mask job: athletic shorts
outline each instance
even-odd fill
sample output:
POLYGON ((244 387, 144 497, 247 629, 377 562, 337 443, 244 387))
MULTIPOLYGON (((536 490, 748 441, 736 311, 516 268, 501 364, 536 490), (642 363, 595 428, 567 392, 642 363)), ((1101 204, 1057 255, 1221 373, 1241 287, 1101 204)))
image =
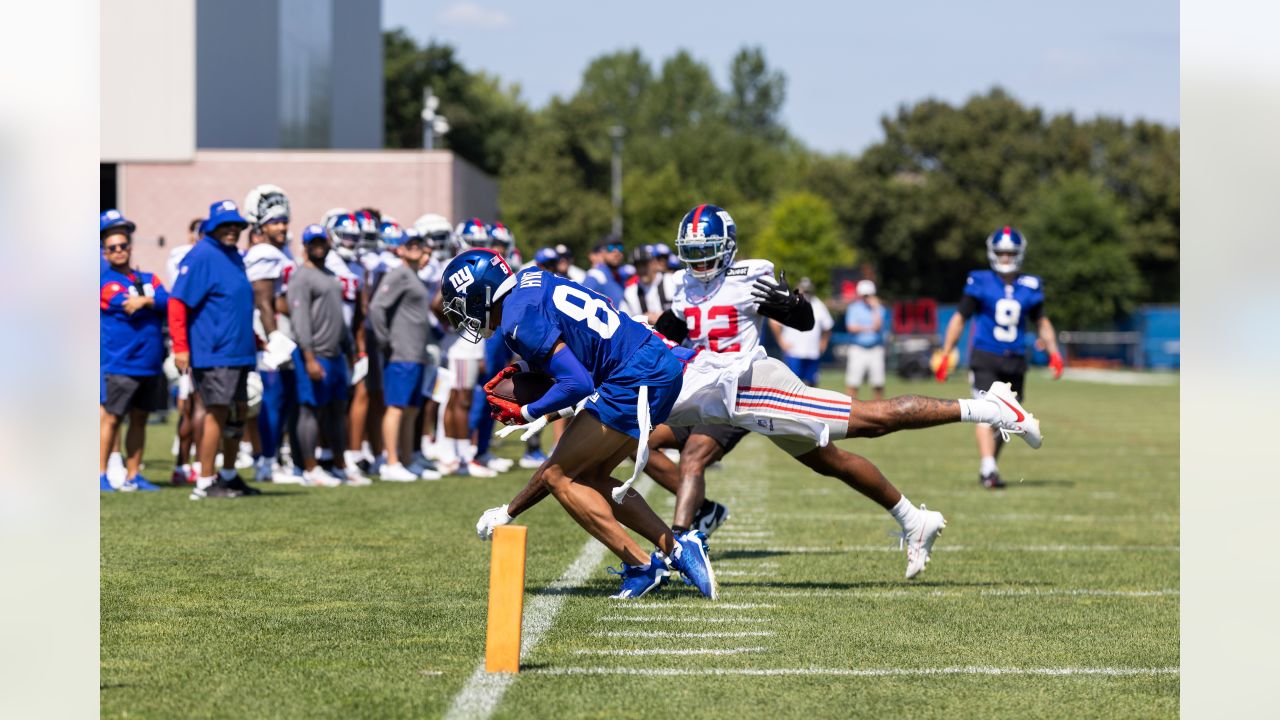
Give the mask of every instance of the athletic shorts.
POLYGON ((116 374, 105 374, 103 380, 105 398, 100 402, 107 412, 116 416, 122 416, 132 410, 152 412, 164 409, 167 404, 167 387, 163 374, 136 376, 116 374))
POLYGON ((687 366, 680 396, 667 421, 669 426, 729 425, 768 436, 773 443, 795 457, 847 436, 851 399, 842 393, 806 386, 783 362, 767 357, 762 347, 746 353, 699 353, 687 366))
POLYGON ((324 370, 325 376, 320 380, 313 380, 306 371, 306 364, 301 351, 295 349, 293 356, 298 404, 315 407, 324 406, 336 401, 345 401, 349 395, 350 376, 345 356, 325 357, 316 357, 317 361, 324 370))
POLYGON ((229 406, 236 402, 248 402, 247 384, 248 374, 253 369, 251 365, 231 367, 193 368, 192 372, 194 387, 206 407, 221 406, 229 406))
POLYGON ((684 364, 654 338, 632 356, 626 368, 612 376, 588 398, 584 408, 609 428, 638 439, 640 435, 638 412, 639 390, 642 385, 647 389, 650 428, 665 423, 680 393, 684 364))
POLYGON ((388 363, 383 369, 383 383, 384 401, 387 406, 400 408, 421 406, 423 402, 422 387, 422 376, 425 368, 422 363, 399 361, 388 363))
POLYGON ((848 353, 845 382, 847 387, 858 388, 865 382, 869 382, 872 387, 879 388, 885 386, 885 349, 883 345, 879 345, 872 347, 865 347, 850 343, 848 347, 848 353))
POLYGON ((970 360, 970 381, 972 394, 977 399, 979 392, 988 390, 993 383, 998 381, 1010 383, 1019 400, 1025 400, 1024 391, 1024 384, 1027 367, 1027 359, 1025 355, 1001 355, 985 351, 973 349, 970 360))
POLYGON ((673 434, 678 445, 682 450, 691 435, 702 435, 712 438, 720 447, 723 454, 727 454, 751 431, 731 425, 719 424, 703 424, 705 425, 672 427, 673 434))
POLYGON ((815 387, 818 383, 821 361, 819 358, 798 358, 786 355, 784 361, 788 368, 802 380, 806 384, 815 387))

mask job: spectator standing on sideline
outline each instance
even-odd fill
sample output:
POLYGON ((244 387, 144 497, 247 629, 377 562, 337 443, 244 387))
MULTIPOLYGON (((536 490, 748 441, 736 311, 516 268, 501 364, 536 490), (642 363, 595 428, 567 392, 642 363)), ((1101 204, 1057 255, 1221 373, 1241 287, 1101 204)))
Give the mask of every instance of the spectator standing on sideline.
POLYGON ((204 218, 194 218, 189 222, 186 243, 172 248, 166 262, 166 276, 171 288, 177 278, 180 263, 187 253, 193 248, 200 238, 200 229, 204 218))
POLYGON ((883 310, 876 293, 876 287, 873 281, 864 278, 856 285, 857 299, 847 308, 845 318, 846 330, 854 336, 849 348, 846 376, 847 393, 856 400, 859 386, 866 380, 872 385, 875 400, 882 400, 884 395, 885 375, 885 354, 883 324, 883 310))
POLYGON ((430 308, 428 290, 417 274, 429 258, 423 239, 417 235, 401 235, 398 254, 402 263, 391 270, 380 280, 369 308, 371 323, 381 355, 388 359, 383 371, 383 390, 386 406, 383 418, 383 437, 387 458, 379 473, 382 480, 403 482, 421 479, 436 480, 441 474, 428 468, 416 475, 405 466, 403 460, 412 457, 414 417, 423 403, 421 388, 425 367, 430 308))
POLYGON ((586 280, 586 271, 574 264, 574 254, 571 248, 563 244, 559 244, 554 248, 559 258, 556 274, 560 275, 581 284, 586 280))
POLYGON ((812 282, 808 277, 800 279, 796 290, 806 296, 813 309, 815 321, 814 327, 809 330, 803 331, 787 326, 773 319, 769 319, 769 325, 784 355, 784 363, 807 385, 815 387, 818 383, 821 358, 825 353, 831 338, 834 322, 825 304, 819 298, 811 296, 812 282))
POLYGON ((600 293, 611 301, 615 309, 622 309, 624 305, 624 296, 625 278, 621 270, 624 260, 624 245, 617 235, 609 235, 600 243, 595 246, 594 252, 598 254, 600 260, 586 273, 586 277, 582 284, 586 288, 600 293))
POLYGON ((124 491, 142 490, 153 491, 159 488, 141 477, 140 468, 145 445, 145 430, 148 413, 163 409, 167 402, 166 383, 162 372, 165 352, 162 328, 167 308, 168 295, 159 279, 152 274, 131 268, 131 238, 136 226, 117 210, 111 208, 100 215, 100 243, 106 266, 100 276, 100 361, 105 390, 100 400, 100 491, 115 491, 107 476, 108 459, 117 445, 120 423, 127 413, 129 422, 125 443, 126 480, 118 489, 124 491))
POLYGON ((195 391, 201 397, 206 410, 199 450, 201 473, 190 497, 195 500, 211 497, 231 498, 261 492, 246 485, 233 468, 247 413, 247 379, 257 359, 253 327, 254 294, 236 243, 248 224, 232 200, 214 202, 203 226, 204 238, 183 258, 168 307, 170 331, 174 347, 175 363, 180 373, 191 367, 195 391), (224 466, 216 476, 212 474, 220 443, 223 447, 224 466))
POLYGON ((644 245, 633 251, 633 263, 637 273, 626 282, 624 290, 624 310, 633 317, 643 315, 650 324, 655 323, 662 313, 671 306, 674 293, 674 285, 670 274, 665 272, 666 260, 658 261, 655 245, 644 245))
MULTIPOLYGON (((330 448, 343 448, 347 439, 344 431, 349 382, 348 365, 342 348, 347 329, 344 318, 344 282, 325 264, 331 245, 327 229, 320 224, 306 226, 303 235, 304 262, 290 277, 287 295, 297 346, 293 352, 298 405, 297 435, 299 439, 298 457, 303 469, 303 484, 310 486, 337 487, 343 482, 317 464, 316 450, 321 443, 330 448)), ((346 474, 349 483, 363 485, 370 483, 357 472, 346 474)), ((335 453, 335 462, 346 457, 335 453)))

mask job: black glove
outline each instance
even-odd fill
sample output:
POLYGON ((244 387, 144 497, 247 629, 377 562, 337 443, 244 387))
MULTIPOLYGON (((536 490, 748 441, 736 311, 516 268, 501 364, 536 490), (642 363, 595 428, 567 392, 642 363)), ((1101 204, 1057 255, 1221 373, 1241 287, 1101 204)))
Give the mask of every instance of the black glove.
POLYGON ((789 313, 794 311, 806 302, 800 293, 791 289, 786 279, 785 270, 781 270, 777 282, 768 277, 762 277, 754 283, 752 295, 756 298, 760 306, 774 309, 782 313, 789 313))

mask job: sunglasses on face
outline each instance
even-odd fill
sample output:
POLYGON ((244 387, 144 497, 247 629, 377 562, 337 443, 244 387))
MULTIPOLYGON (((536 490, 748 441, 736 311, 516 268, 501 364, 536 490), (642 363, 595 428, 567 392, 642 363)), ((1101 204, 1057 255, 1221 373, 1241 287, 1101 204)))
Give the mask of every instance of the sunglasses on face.
POLYGON ((623 251, 623 245, 619 243, 620 244, 611 244, 606 246, 605 249, 606 252, 618 251, 619 252, 623 251))
POLYGON ((129 249, 131 243, 122 243, 120 244, 108 245, 104 247, 106 252, 112 252, 123 251, 129 249))

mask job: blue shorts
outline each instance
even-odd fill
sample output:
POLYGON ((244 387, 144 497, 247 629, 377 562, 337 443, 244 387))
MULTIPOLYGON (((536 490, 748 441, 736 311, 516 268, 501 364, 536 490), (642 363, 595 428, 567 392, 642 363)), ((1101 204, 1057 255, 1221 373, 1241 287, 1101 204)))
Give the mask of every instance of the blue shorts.
POLYGON ((414 362, 399 361, 388 363, 383 370, 383 389, 386 406, 401 408, 421 406, 423 402, 422 385, 424 364, 414 362))
POLYGON ((297 392, 297 402, 302 405, 316 407, 347 399, 350 379, 349 371, 345 356, 327 357, 317 357, 317 362, 323 367, 325 375, 321 380, 312 380, 306 371, 305 361, 300 350, 294 349, 293 360, 295 368, 295 385, 297 392))
POLYGON ((807 385, 816 386, 818 382, 820 367, 820 359, 812 359, 796 358, 788 355, 784 355, 784 361, 788 368, 794 373, 807 385))
POLYGON ((638 387, 647 386, 651 427, 666 421, 681 391, 683 379, 684 364, 663 345, 655 340, 652 344, 648 343, 633 357, 625 370, 607 380, 587 401, 585 409, 608 427, 638 439, 640 434, 637 417, 638 387))

